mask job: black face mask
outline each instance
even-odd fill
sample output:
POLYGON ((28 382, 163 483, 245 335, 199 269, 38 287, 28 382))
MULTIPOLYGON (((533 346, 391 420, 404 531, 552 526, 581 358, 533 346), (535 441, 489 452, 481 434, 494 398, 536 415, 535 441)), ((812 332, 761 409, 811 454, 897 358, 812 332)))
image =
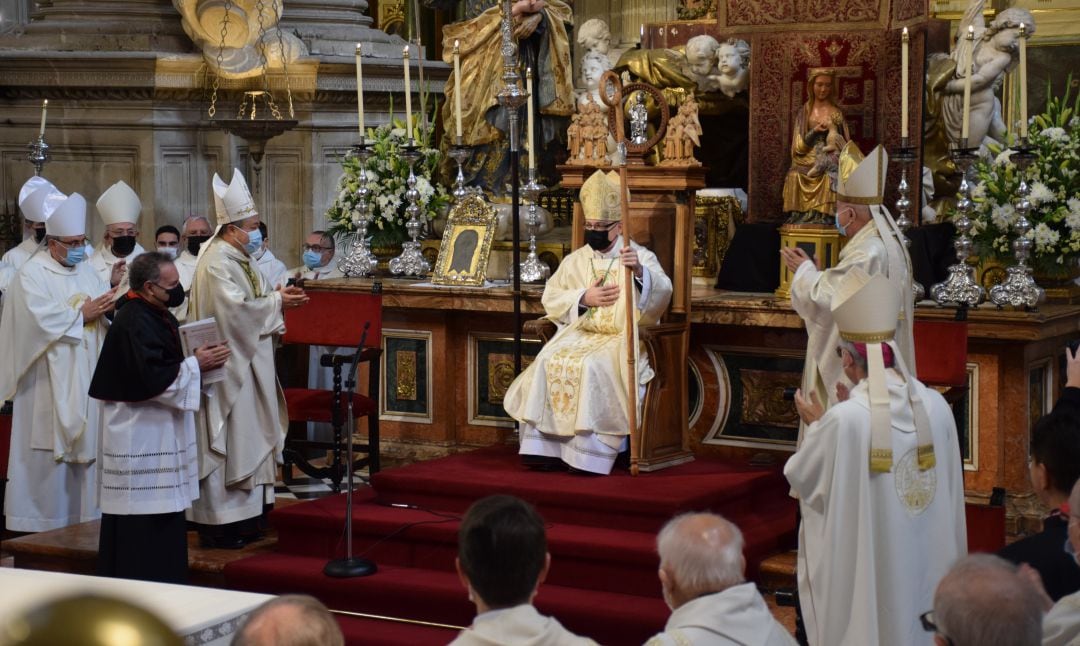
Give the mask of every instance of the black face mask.
POLYGON ((609 230, 603 230, 599 231, 591 230, 585 230, 585 241, 588 246, 597 251, 602 251, 611 246, 612 242, 609 238, 609 230))
POLYGON ((198 255, 200 247, 203 243, 210 239, 210 236, 189 236, 187 240, 187 250, 191 255, 196 256, 198 255))
POLYGON ((112 250, 113 254, 120 257, 124 257, 130 254, 134 249, 136 244, 136 240, 134 236, 122 236, 112 238, 112 250))
POLYGON ((46 233, 46 229, 43 227, 39 228, 34 228, 33 232, 34 239, 37 244, 39 244, 45 239, 46 233))
POLYGON ((186 295, 182 284, 179 283, 171 289, 166 289, 160 285, 156 285, 160 288, 165 290, 168 294, 168 299, 165 303, 166 308, 173 308, 177 307, 183 303, 186 295))

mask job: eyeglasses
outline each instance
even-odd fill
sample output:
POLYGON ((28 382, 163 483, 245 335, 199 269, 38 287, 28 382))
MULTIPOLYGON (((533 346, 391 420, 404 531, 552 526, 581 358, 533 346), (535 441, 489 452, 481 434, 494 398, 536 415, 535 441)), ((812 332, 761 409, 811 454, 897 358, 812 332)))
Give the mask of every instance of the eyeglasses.
POLYGON ((84 236, 81 240, 73 241, 64 241, 57 238, 53 238, 53 240, 65 248, 72 249, 86 246, 87 240, 84 236))
POLYGON ((920 622, 924 631, 933 633, 942 637, 944 640, 947 646, 953 646, 953 642, 949 637, 942 633, 934 621, 933 610, 922 613, 919 617, 920 622))
POLYGON ((319 245, 314 245, 304 244, 302 247, 304 251, 314 251, 317 253, 321 253, 328 250, 330 248, 319 245))
POLYGON ((586 222, 584 225, 584 229, 588 231, 610 231, 619 222, 606 222, 592 223, 586 222))

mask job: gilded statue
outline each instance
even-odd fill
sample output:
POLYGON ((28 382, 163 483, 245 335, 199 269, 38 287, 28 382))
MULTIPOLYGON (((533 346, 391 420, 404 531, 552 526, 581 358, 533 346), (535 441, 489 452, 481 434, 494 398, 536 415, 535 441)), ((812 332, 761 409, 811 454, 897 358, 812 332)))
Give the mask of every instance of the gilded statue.
POLYGON ((276 68, 308 55, 308 50, 302 41, 289 31, 278 28, 283 8, 283 0, 234 0, 225 8, 221 3, 208 0, 171 0, 180 15, 183 29, 202 53, 205 62, 215 74, 224 78, 246 78, 259 75, 264 71, 262 61, 264 53, 269 68, 276 68), (227 13, 229 23, 223 37, 221 27, 227 13))
POLYGON ((963 114, 963 91, 967 73, 962 62, 973 60, 974 72, 971 77, 971 90, 968 145, 977 149, 988 143, 1005 142, 1007 128, 1002 119, 1000 100, 995 95, 1006 73, 1016 65, 1020 24, 1024 23, 1027 34, 1032 35, 1035 30, 1032 14, 1026 9, 1014 7, 1001 11, 987 28, 983 19, 984 0, 974 0, 967 8, 959 24, 957 46, 950 54, 936 53, 928 59, 926 86, 926 119, 924 123, 924 163, 932 172, 934 189, 930 217, 950 203, 954 203, 961 178, 949 155, 949 148, 960 140, 963 114), (974 29, 973 45, 965 37, 969 26, 974 29))
MULTIPOLYGON (((482 3, 469 1, 465 20, 443 27, 443 57, 445 62, 452 63, 454 41, 459 41, 461 80, 452 74, 446 84, 442 116, 445 132, 453 133, 455 126, 455 93, 462 90, 462 142, 472 148, 472 156, 465 166, 468 182, 498 194, 503 193, 505 180, 509 173, 508 117, 498 103, 497 96, 503 85, 500 24, 501 12, 498 1, 491 0, 482 3)), ((514 0, 511 11, 515 34, 518 38, 521 64, 534 70, 534 106, 537 116, 536 135, 541 181, 551 186, 555 182, 553 148, 562 148, 561 138, 574 107, 572 72, 567 26, 573 23, 573 8, 563 0, 514 0)))
POLYGON ((836 70, 829 68, 811 68, 807 75, 808 99, 795 115, 791 147, 792 164, 785 179, 783 190, 783 208, 789 223, 831 224, 836 206, 835 188, 839 153, 851 136, 842 112, 835 102, 836 88, 836 70))
POLYGON ((643 49, 630 49, 621 56, 613 69, 619 72, 628 71, 633 79, 642 81, 658 88, 675 91, 667 94, 670 106, 675 107, 679 100, 678 95, 693 92, 700 94, 713 90, 713 78, 719 75, 717 64, 717 51, 720 45, 716 39, 708 35, 699 35, 690 39, 684 48, 647 50, 643 49))

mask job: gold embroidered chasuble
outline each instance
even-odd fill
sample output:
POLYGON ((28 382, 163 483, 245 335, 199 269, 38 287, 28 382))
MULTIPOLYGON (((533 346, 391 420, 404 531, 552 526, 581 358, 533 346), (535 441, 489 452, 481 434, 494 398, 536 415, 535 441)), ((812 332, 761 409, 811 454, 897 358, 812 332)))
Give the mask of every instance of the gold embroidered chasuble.
MULTIPOLYGON (((609 253, 599 253, 586 246, 566 257, 546 286, 542 300, 548 318, 559 326, 559 331, 545 346, 534 361, 509 387, 504 402, 508 414, 546 434, 564 436, 594 432, 606 443, 619 443, 628 432, 627 361, 624 331, 626 306, 625 291, 620 290, 620 298, 613 306, 588 309, 579 315, 579 303, 586 289, 600 279, 606 284, 622 284, 624 272, 616 251, 624 245, 619 237, 609 253)), ((655 324, 667 308, 672 292, 671 283, 652 252, 633 243, 647 277, 639 295, 645 300, 636 303, 638 325, 655 324)), ((638 384, 645 385, 655 375, 640 347, 637 359, 638 384)))

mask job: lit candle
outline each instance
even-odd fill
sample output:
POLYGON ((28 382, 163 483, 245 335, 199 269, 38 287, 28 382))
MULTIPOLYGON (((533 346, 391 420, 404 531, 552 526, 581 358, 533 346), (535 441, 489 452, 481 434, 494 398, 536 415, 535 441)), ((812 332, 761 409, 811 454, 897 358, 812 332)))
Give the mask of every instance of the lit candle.
POLYGON ((973 54, 974 42, 974 27, 969 25, 967 37, 968 43, 967 50, 969 51, 967 60, 962 61, 966 74, 963 89, 963 104, 962 119, 961 138, 963 147, 969 147, 969 142, 967 141, 969 137, 970 113, 971 86, 974 69, 974 58, 973 54))
POLYGON ((355 50, 356 60, 356 73, 358 112, 359 133, 362 140, 365 135, 364 100, 362 74, 362 64, 361 60, 362 52, 362 46, 358 43, 355 50))
POLYGON ((1021 23, 1019 29, 1019 72, 1020 78, 1019 82, 1020 92, 1020 138, 1026 138, 1028 134, 1027 91, 1026 39, 1027 39, 1026 25, 1021 23))
POLYGON ((459 140, 462 136, 462 83, 460 65, 459 44, 459 40, 455 40, 453 50, 455 106, 455 124, 456 128, 455 133, 459 140))
POLYGON ((411 85, 410 56, 409 47, 405 46, 403 52, 404 76, 405 94, 406 116, 405 125, 407 138, 412 141, 411 110, 412 105, 411 102, 411 85))
POLYGON ((908 95, 909 73, 909 32, 907 27, 904 27, 902 34, 902 47, 901 51, 902 65, 902 82, 901 127, 901 136, 904 141, 909 138, 909 128, 908 124, 909 116, 909 99, 908 95))
POLYGON ((527 118, 527 133, 528 157, 529 171, 535 170, 534 126, 534 117, 532 93, 533 93, 533 83, 532 72, 531 67, 526 69, 527 118))
POLYGON ((639 42, 643 48, 644 46, 644 27, 643 22, 640 26, 639 31, 639 42))
POLYGON ((45 129, 48 100, 46 99, 42 103, 41 118, 39 132, 39 137, 43 137, 45 129))

